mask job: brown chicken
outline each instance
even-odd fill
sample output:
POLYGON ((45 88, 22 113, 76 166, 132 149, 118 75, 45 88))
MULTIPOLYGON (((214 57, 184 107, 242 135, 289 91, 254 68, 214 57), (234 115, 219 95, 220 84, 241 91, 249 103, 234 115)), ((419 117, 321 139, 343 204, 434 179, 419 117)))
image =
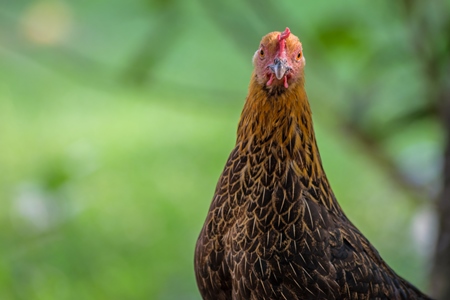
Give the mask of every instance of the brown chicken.
POLYGON ((376 250, 355 226, 346 217, 335 197, 323 169, 314 133, 311 112, 304 86, 304 71, 305 61, 301 42, 287 29, 283 32, 273 32, 264 36, 253 58, 254 71, 251 77, 247 99, 239 122, 236 145, 231 153, 217 185, 213 201, 197 242, 195 254, 195 267, 197 283, 203 299, 211 300, 232 299, 430 299, 411 284, 399 276, 385 263, 376 250))

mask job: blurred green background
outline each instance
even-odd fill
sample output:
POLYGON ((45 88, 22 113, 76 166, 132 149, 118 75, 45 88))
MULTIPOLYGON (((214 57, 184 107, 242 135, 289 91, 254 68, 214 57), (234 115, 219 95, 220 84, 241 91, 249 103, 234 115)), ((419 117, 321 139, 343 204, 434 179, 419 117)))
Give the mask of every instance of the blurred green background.
MULTIPOLYGON (((397 123, 407 114, 428 105, 421 61, 411 42, 414 14, 407 14, 401 4, 392 1, 284 2, 231 1, 227 2, 118 0, 77 1, 40 0, 36 1, 2 1, 0 8, 0 198, 0 299, 199 299, 193 268, 194 246, 208 209, 217 180, 235 140, 235 133, 252 69, 251 58, 264 34, 287 27, 302 40, 306 59, 307 89, 314 115, 316 132, 324 166, 336 195, 347 215, 377 248, 385 260, 402 276, 427 292, 436 225, 433 207, 429 200, 437 193, 442 162, 443 133, 435 117, 397 123)), ((438 5, 426 4, 426 13, 433 14, 440 11, 438 5)))

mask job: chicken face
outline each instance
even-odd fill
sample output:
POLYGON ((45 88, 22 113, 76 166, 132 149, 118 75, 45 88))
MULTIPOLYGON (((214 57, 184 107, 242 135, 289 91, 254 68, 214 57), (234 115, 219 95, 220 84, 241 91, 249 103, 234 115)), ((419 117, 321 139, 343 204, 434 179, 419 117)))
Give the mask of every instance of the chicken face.
POLYGON ((284 32, 272 32, 263 37, 261 41, 260 46, 253 56, 253 63, 255 67, 255 73, 260 84, 268 86, 275 86, 283 85, 287 90, 288 86, 303 77, 303 68, 305 64, 305 60, 303 54, 302 46, 298 38, 290 32, 289 28, 286 28, 284 32))

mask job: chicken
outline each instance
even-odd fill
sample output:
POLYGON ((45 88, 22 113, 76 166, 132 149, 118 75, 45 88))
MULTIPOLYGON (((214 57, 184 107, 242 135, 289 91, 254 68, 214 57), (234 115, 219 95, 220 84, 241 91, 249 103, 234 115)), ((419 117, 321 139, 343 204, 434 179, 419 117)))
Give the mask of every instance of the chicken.
POLYGON ((218 182, 210 208, 196 245, 195 254, 196 281, 204 300, 244 299, 430 299, 411 284, 399 276, 385 263, 376 250, 355 226, 350 222, 337 202, 323 169, 314 133, 311 112, 304 86, 304 74, 305 58, 300 40, 287 29, 283 32, 272 32, 263 37, 259 47, 253 57, 254 71, 251 77, 248 94, 241 116, 237 132, 237 140, 218 182))

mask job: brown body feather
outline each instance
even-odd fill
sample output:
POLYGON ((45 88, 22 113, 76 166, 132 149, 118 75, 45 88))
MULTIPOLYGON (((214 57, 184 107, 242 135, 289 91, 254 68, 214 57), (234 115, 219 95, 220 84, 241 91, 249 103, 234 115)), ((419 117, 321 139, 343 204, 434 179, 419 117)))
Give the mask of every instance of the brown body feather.
POLYGON ((324 172, 315 139, 310 108, 304 88, 303 75, 286 89, 281 86, 269 87, 259 84, 257 74, 253 73, 246 102, 239 123, 236 146, 231 153, 217 185, 210 209, 196 245, 195 258, 196 279, 203 299, 209 300, 234 299, 430 299, 399 276, 385 263, 371 244, 347 218, 337 202, 324 172))

